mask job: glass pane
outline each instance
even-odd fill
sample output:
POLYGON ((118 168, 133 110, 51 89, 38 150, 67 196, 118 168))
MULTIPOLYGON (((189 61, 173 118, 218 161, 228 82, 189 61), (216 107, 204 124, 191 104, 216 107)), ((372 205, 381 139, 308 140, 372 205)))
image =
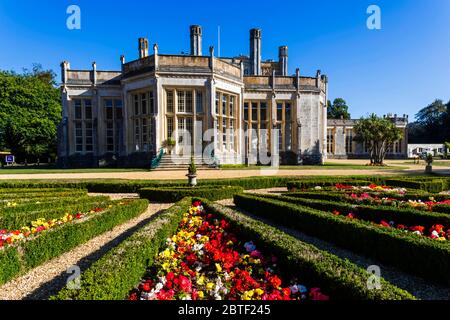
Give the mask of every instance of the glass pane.
POLYGON ((249 106, 247 102, 245 103, 244 104, 244 120, 248 120, 248 106, 249 106))
POLYGON ((196 95, 196 112, 199 113, 203 113, 203 97, 202 92, 197 92, 196 95))
POLYGON ((283 120, 282 117, 282 111, 283 105, 280 103, 278 103, 277 106, 277 121, 281 121, 283 120))
POLYGON ((258 108, 257 110, 258 105, 257 103, 253 103, 251 104, 252 108, 252 119, 253 121, 257 121, 257 116, 258 108))
POLYGON ((172 113, 174 112, 174 104, 173 95, 173 91, 168 91, 166 92, 167 98, 167 112, 172 113))
POLYGON ((267 117, 267 104, 264 102, 263 101, 260 105, 260 119, 261 121, 265 121, 267 117))
POLYGON ((285 106, 285 119, 286 121, 290 121, 291 119, 291 105, 290 103, 286 103, 285 106))

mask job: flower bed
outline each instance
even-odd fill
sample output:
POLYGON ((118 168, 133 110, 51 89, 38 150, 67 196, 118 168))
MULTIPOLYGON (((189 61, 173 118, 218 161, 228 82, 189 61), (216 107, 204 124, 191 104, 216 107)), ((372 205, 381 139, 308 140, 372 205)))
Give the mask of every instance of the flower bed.
POLYGON ((328 296, 322 293, 319 288, 312 288, 308 289, 303 285, 299 284, 293 279, 289 282, 281 280, 277 273, 276 257, 263 255, 251 241, 245 243, 239 240, 228 222, 224 219, 219 219, 214 215, 205 211, 200 202, 196 201, 184 215, 176 234, 167 240, 167 248, 160 253, 153 267, 150 271, 150 277, 144 279, 136 290, 132 291, 129 298, 133 300, 161 300, 184 299, 200 300, 204 299, 229 300, 285 300, 300 299, 327 300, 328 296))
POLYGON ((94 213, 90 213, 80 219, 76 219, 58 224, 52 224, 52 228, 43 229, 46 223, 37 225, 36 229, 41 231, 23 238, 21 237, 17 240, 27 240, 25 241, 16 241, 3 247, 0 251, 0 284, 4 283, 21 274, 65 252, 122 223, 140 214, 148 207, 148 200, 132 200, 119 206, 120 201, 112 201, 113 206, 107 210, 94 213))
MULTIPOLYGON (((70 222, 74 220, 80 220, 80 221, 95 213, 103 212, 106 208, 110 208, 114 205, 110 204, 105 208, 96 207, 86 212, 67 213, 60 217, 56 219, 46 220, 43 217, 31 222, 29 225, 16 230, 12 230, 0 229, 0 249, 6 246, 29 240, 34 238, 43 232, 48 231, 70 222)), ((121 202, 117 205, 124 205, 128 204, 128 202, 121 202)))
MULTIPOLYGON (((381 262, 396 266, 405 271, 450 285, 450 247, 448 241, 436 241, 422 236, 418 236, 392 228, 382 228, 372 222, 354 219, 347 219, 300 204, 301 199, 284 197, 266 196, 238 195, 233 198, 237 206, 251 213, 268 219, 280 224, 336 244, 343 247, 379 260, 381 262)), ((326 211, 330 209, 330 204, 324 203, 322 205, 327 207, 326 211)))

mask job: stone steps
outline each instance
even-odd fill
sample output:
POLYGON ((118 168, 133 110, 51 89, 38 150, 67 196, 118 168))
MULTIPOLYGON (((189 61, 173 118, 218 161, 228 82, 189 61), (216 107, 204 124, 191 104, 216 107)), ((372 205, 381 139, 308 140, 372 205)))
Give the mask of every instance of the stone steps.
MULTIPOLYGON (((188 170, 189 165, 191 161, 191 156, 177 156, 175 160, 176 162, 171 158, 172 156, 168 154, 164 154, 161 159, 159 165, 154 171, 183 170, 188 170)), ((202 156, 194 156, 194 162, 199 170, 209 169, 213 170, 217 168, 212 168, 207 164, 203 162, 202 156)))

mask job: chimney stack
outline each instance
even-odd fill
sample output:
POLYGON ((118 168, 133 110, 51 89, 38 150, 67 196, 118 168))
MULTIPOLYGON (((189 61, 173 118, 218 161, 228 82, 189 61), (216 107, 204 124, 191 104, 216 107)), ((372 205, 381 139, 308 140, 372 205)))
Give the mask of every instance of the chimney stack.
POLYGON ((250 70, 252 75, 261 75, 261 29, 251 29, 250 32, 250 58, 251 68, 250 70))
POLYGON ((281 76, 287 76, 288 72, 288 47, 286 46, 280 46, 279 49, 279 58, 280 72, 281 76))
POLYGON ((191 25, 190 28, 190 54, 196 56, 202 56, 202 30, 201 26, 197 25, 191 25))
POLYGON ((144 58, 148 56, 148 39, 146 38, 139 38, 138 43, 139 53, 139 57, 140 59, 144 58))

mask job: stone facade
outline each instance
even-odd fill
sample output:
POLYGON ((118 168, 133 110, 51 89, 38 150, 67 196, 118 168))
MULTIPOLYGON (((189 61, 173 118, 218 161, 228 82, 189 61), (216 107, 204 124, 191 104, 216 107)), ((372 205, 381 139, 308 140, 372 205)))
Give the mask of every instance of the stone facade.
MULTIPOLYGON (((327 124, 327 159, 361 159, 368 158, 368 152, 363 143, 359 143, 353 140, 355 135, 353 128, 357 119, 351 119, 347 120, 343 119, 328 119, 327 124)), ((386 155, 386 158, 391 159, 403 159, 408 157, 408 133, 407 129, 408 123, 408 116, 397 117, 397 115, 391 115, 389 114, 383 117, 387 117, 395 123, 397 127, 402 129, 403 133, 403 138, 390 147, 386 155)))
POLYGON ((202 50, 202 28, 196 25, 190 27, 191 54, 187 55, 160 54, 157 43, 153 47, 153 54, 148 55, 148 40, 141 37, 138 42, 139 59, 128 62, 121 56, 121 71, 98 71, 94 61, 91 70, 73 70, 67 61, 61 63, 63 118, 58 131, 60 165, 68 167, 81 166, 86 167, 107 166, 149 167, 150 162, 161 149, 168 138, 173 137, 176 142, 175 154, 186 154, 186 146, 193 147, 196 153, 203 153, 204 161, 212 152, 223 164, 261 163, 259 155, 255 157, 251 154, 252 148, 258 148, 264 144, 272 151, 277 138, 281 163, 321 163, 325 157, 326 147, 326 108, 328 79, 318 71, 314 77, 301 76, 298 68, 294 75, 287 75, 288 51, 286 46, 280 46, 279 62, 261 60, 261 29, 250 30, 250 55, 230 58, 214 56, 214 47, 209 47, 209 55, 204 56, 202 50), (192 140, 181 136, 184 131, 192 135, 192 140), (201 137, 209 129, 210 137, 201 137), (282 133, 277 137, 271 133, 278 132, 282 133))

